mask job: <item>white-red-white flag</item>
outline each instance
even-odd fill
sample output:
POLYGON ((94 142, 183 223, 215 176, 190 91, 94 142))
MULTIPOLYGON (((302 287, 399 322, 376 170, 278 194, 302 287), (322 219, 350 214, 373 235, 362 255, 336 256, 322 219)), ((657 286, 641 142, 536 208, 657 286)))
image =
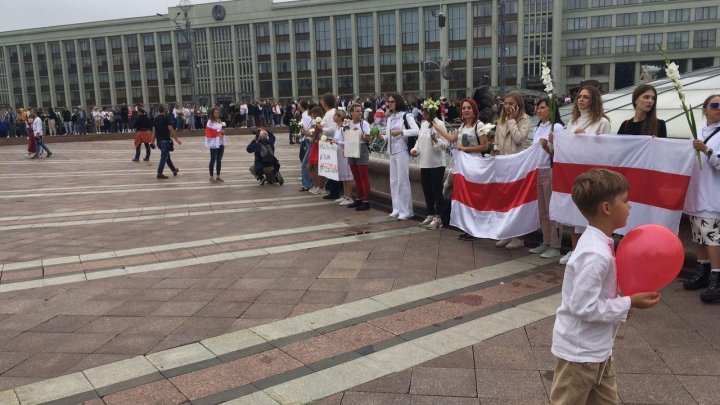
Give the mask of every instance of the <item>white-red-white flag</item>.
POLYGON ((451 224, 476 237, 498 239, 517 237, 533 232, 540 227, 537 200, 537 169, 543 163, 547 164, 550 156, 537 144, 517 154, 492 157, 482 157, 459 152, 455 152, 454 180, 451 216, 451 224))
POLYGON ((560 224, 575 226, 586 226, 587 222, 572 201, 571 194, 573 182, 577 176, 593 168, 605 168, 622 173, 627 178, 630 185, 629 196, 631 211, 626 227, 615 232, 624 234, 635 227, 646 224, 660 224, 677 233, 682 212, 695 161, 695 155, 688 140, 655 138, 648 136, 580 135, 569 133, 556 133, 554 142, 553 185, 550 209, 550 218, 560 224))

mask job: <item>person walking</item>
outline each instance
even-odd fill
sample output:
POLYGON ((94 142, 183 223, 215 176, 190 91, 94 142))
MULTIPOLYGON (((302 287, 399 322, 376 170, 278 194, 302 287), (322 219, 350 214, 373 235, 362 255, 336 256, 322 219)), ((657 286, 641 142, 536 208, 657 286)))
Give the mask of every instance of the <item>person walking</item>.
POLYGON ((161 155, 157 171, 157 179, 165 179, 169 178, 163 172, 166 163, 175 177, 180 170, 175 167, 171 159, 170 153, 175 149, 171 137, 175 140, 179 146, 183 144, 178 137, 173 127, 172 122, 168 115, 167 107, 161 105, 158 109, 159 114, 155 119, 153 123, 153 130, 152 143, 156 143, 160 149, 161 155))
POLYGON ((225 123, 221 121, 221 114, 218 108, 213 107, 209 111, 209 119, 205 128, 205 145, 210 151, 210 160, 209 164, 210 182, 212 183, 225 182, 220 176, 222 159, 226 143, 226 139, 224 131, 225 123))
POLYGON ((146 153, 144 160, 142 161, 150 161, 151 149, 156 146, 152 143, 152 137, 153 123, 146 114, 145 110, 141 108, 137 111, 139 115, 136 124, 136 131, 134 143, 135 149, 135 154, 133 162, 139 162, 140 152, 141 154, 141 145, 145 145, 146 153))
POLYGON ((31 159, 38 159, 41 150, 44 150, 47 154, 47 158, 51 158, 52 153, 48 147, 44 144, 43 139, 43 123, 36 109, 32 109, 30 114, 30 118, 32 121, 32 134, 31 138, 35 137, 34 138, 35 144, 35 154, 31 159))

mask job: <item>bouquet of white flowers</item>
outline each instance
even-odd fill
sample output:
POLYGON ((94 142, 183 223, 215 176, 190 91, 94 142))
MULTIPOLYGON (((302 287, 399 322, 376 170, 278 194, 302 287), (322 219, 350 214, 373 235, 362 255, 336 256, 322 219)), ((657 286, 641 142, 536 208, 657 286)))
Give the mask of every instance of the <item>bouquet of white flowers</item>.
POLYGON ((427 111, 427 121, 432 123, 437 116, 438 116, 438 112, 440 108, 440 101, 438 100, 426 99, 422 104, 422 110, 427 111))
POLYGON ((346 119, 343 120, 342 128, 345 129, 349 129, 351 124, 351 120, 346 118, 346 119))
POLYGON ((301 130, 301 124, 296 119, 292 119, 291 118, 289 127, 291 135, 292 134, 299 134, 301 130))
POLYGON ((547 95, 548 99, 548 105, 551 127, 552 132, 552 124, 554 123, 557 107, 556 98, 555 100, 554 91, 553 80, 551 75, 551 71, 547 63, 547 58, 544 50, 541 55, 541 61, 542 71, 541 75, 542 81, 545 86, 545 91, 547 95))

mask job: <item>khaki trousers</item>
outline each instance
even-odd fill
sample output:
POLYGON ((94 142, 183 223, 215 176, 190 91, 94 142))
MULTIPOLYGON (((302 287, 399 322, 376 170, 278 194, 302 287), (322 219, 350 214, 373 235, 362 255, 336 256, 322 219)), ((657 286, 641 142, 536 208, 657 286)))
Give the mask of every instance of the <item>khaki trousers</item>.
POLYGON ((600 384, 597 384, 604 363, 581 363, 569 362, 558 357, 555 369, 550 398, 551 404, 558 405, 601 404, 618 404, 617 386, 614 359, 611 355, 605 367, 600 384))

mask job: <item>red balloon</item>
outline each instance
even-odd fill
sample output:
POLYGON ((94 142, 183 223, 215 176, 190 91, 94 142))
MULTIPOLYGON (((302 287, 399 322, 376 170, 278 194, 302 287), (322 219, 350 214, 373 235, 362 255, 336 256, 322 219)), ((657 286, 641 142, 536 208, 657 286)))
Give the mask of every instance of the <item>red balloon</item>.
POLYGON ((625 235, 620 244, 616 253, 617 275, 619 286, 624 295, 630 295, 641 292, 657 292, 666 286, 676 278, 681 270, 684 262, 685 252, 680 239, 671 231, 663 226, 651 224, 637 227, 625 235))

